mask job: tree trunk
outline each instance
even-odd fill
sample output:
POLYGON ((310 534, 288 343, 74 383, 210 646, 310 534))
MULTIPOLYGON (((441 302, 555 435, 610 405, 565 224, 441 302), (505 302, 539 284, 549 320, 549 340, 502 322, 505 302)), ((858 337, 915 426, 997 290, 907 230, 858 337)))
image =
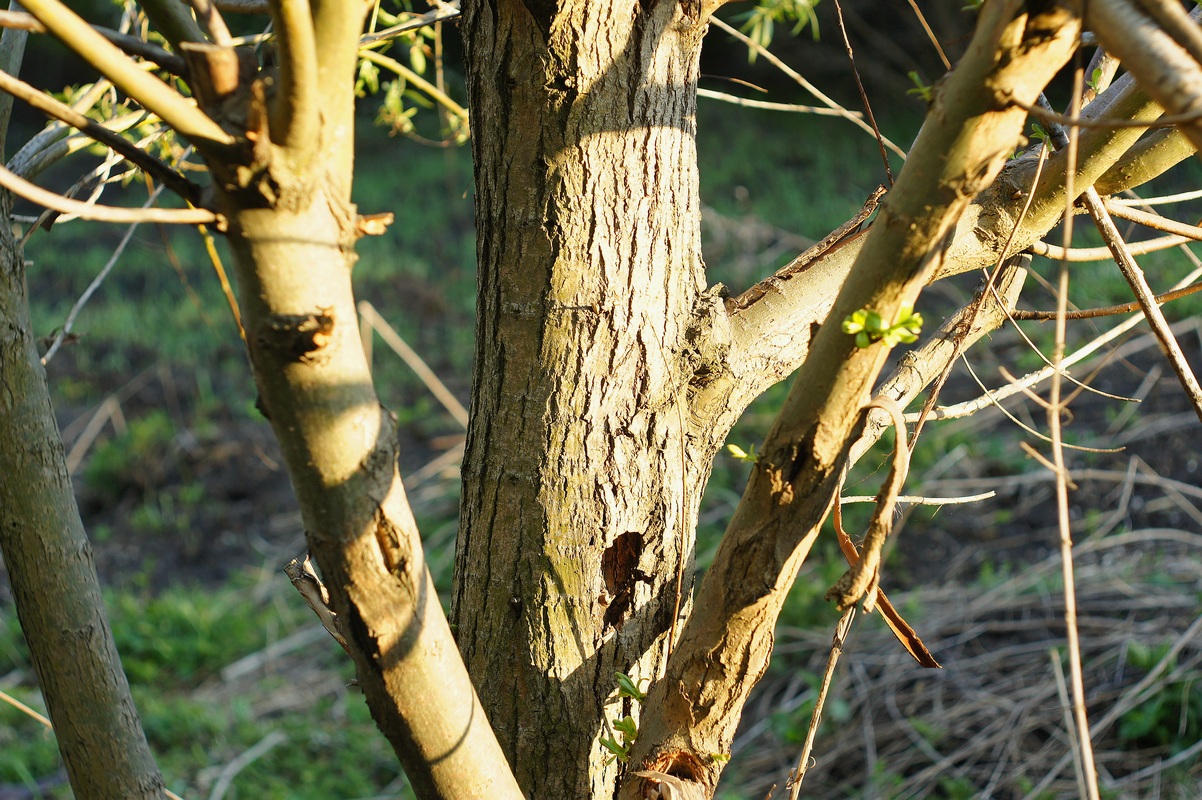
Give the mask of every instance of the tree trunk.
MULTIPOLYGON (((142 798, 162 800, 163 782, 139 722, 106 616, 90 545, 80 519, 41 363, 36 348, 26 300, 24 260, 9 224, 0 225, 0 411, 0 543, 21 626, 75 796, 81 799, 142 798)), ((7 221, 12 202, 7 193, 0 193, 0 214, 7 221)))
POLYGON ((615 696, 614 672, 652 680, 661 669, 680 591, 688 598, 696 511, 716 444, 707 431, 691 431, 687 408, 689 383, 711 354, 698 350, 711 304, 704 290, 695 145, 695 93, 701 37, 700 10, 674 3, 527 4, 503 0, 465 3, 464 21, 475 160, 479 288, 472 421, 468 436, 453 606, 459 645, 499 738, 527 797, 612 797, 618 765, 608 763, 598 737, 614 735, 605 722, 638 711, 615 696))

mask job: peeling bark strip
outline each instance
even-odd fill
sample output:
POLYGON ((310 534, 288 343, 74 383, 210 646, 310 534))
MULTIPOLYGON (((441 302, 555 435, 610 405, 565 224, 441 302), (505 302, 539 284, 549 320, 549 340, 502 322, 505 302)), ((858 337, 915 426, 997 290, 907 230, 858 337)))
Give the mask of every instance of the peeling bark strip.
MULTIPOLYGON (((785 597, 833 501, 846 452, 862 427, 862 407, 888 353, 884 346, 861 349, 840 329, 840 321, 858 309, 869 308, 891 320, 903 304, 912 304, 926 281, 939 270, 955 223, 976 194, 991 183, 1020 136, 1026 114, 1006 105, 1008 95, 1030 103, 1072 53, 1080 23, 1067 9, 1048 4, 1029 12, 1021 2, 990 2, 983 7, 976 34, 963 60, 938 90, 924 128, 820 331, 768 438, 741 503, 728 528, 714 562, 698 590, 695 609, 669 662, 666 676, 651 687, 631 761, 637 768, 664 772, 696 785, 706 797, 713 794, 748 693, 767 667, 774 625, 785 597)), ((637 777, 627 781, 620 795, 628 800, 642 796, 647 784, 637 777)))

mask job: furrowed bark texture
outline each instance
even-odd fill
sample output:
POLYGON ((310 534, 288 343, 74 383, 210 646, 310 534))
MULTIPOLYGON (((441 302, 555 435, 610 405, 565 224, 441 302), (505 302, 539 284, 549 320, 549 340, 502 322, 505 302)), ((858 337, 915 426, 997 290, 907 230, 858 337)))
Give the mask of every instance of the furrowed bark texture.
MULTIPOLYGON (((74 794, 81 800, 120 798, 162 799, 164 785, 141 727, 106 617, 91 548, 80 519, 29 316, 24 287, 24 261, 9 225, 0 225, 0 544, 21 625, 74 794)), ((1 193, 0 212, 7 221, 11 203, 8 193, 1 193)))
POLYGON ((245 163, 235 165, 212 162, 237 274, 244 327, 262 408, 274 427, 300 505, 310 550, 320 569, 356 664, 359 683, 378 726, 394 747, 419 798, 521 798, 521 794, 487 722, 457 650, 427 566, 397 466, 395 418, 379 404, 360 339, 351 282, 357 214, 350 201, 354 120, 353 79, 357 38, 367 5, 316 4, 312 21, 294 17, 289 25, 312 25, 315 44, 293 48, 281 68, 317 76, 315 84, 293 94, 287 111, 266 108, 261 84, 243 87, 242 107, 227 120, 248 122, 245 163), (268 120, 280 121, 287 129, 272 132, 268 120), (318 62, 303 64, 306 52, 318 62))
POLYGON ((615 670, 640 679, 658 675, 676 600, 678 568, 688 597, 696 510, 715 447, 708 432, 693 431, 686 407, 690 379, 722 350, 708 330, 717 300, 704 294, 694 133, 695 89, 703 24, 687 2, 552 3, 466 2, 462 29, 466 41, 476 179, 479 294, 472 418, 467 445, 453 606, 460 648, 519 781, 530 798, 612 797, 618 769, 599 743, 608 719, 639 712, 615 698, 615 670))
MULTIPOLYGON (((865 241, 766 441, 742 501, 699 588, 693 612, 662 679, 651 687, 631 761, 636 768, 674 776, 698 796, 712 796, 748 693, 768 666, 774 626, 786 594, 830 507, 850 443, 862 427, 861 412, 889 349, 878 344, 862 349, 840 330, 840 321, 858 309, 869 308, 891 321, 902 305, 913 302, 928 279, 939 271, 956 222, 974 197, 995 178, 1021 132, 1025 113, 1005 106, 1006 93, 1030 104, 1071 53, 1079 25, 1068 11, 1049 5, 1028 13, 1020 2, 992 2, 984 5, 976 34, 963 60, 938 91, 927 121, 895 186, 865 241)), ((642 798, 654 782, 633 776, 625 783, 622 798, 642 798)))

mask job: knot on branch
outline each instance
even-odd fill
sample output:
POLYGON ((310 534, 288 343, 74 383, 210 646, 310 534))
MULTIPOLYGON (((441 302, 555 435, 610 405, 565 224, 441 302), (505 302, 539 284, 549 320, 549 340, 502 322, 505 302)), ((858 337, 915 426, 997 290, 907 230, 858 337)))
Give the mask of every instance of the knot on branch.
POLYGON ((277 314, 268 316, 256 334, 256 344, 260 347, 273 351, 290 361, 307 363, 316 360, 316 354, 328 345, 331 339, 335 322, 332 308, 322 308, 316 313, 293 315, 277 314))

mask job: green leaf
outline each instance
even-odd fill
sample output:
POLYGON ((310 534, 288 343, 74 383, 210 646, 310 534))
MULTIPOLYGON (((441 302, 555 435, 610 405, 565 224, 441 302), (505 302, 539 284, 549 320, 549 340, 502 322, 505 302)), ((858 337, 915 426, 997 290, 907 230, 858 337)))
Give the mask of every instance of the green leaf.
MULTIPOLYGON (((625 697, 629 697, 637 701, 645 700, 646 694, 638 688, 637 683, 627 675, 620 672, 615 672, 615 677, 618 687, 619 696, 625 697)), ((728 444, 728 448, 735 447, 728 444)))

